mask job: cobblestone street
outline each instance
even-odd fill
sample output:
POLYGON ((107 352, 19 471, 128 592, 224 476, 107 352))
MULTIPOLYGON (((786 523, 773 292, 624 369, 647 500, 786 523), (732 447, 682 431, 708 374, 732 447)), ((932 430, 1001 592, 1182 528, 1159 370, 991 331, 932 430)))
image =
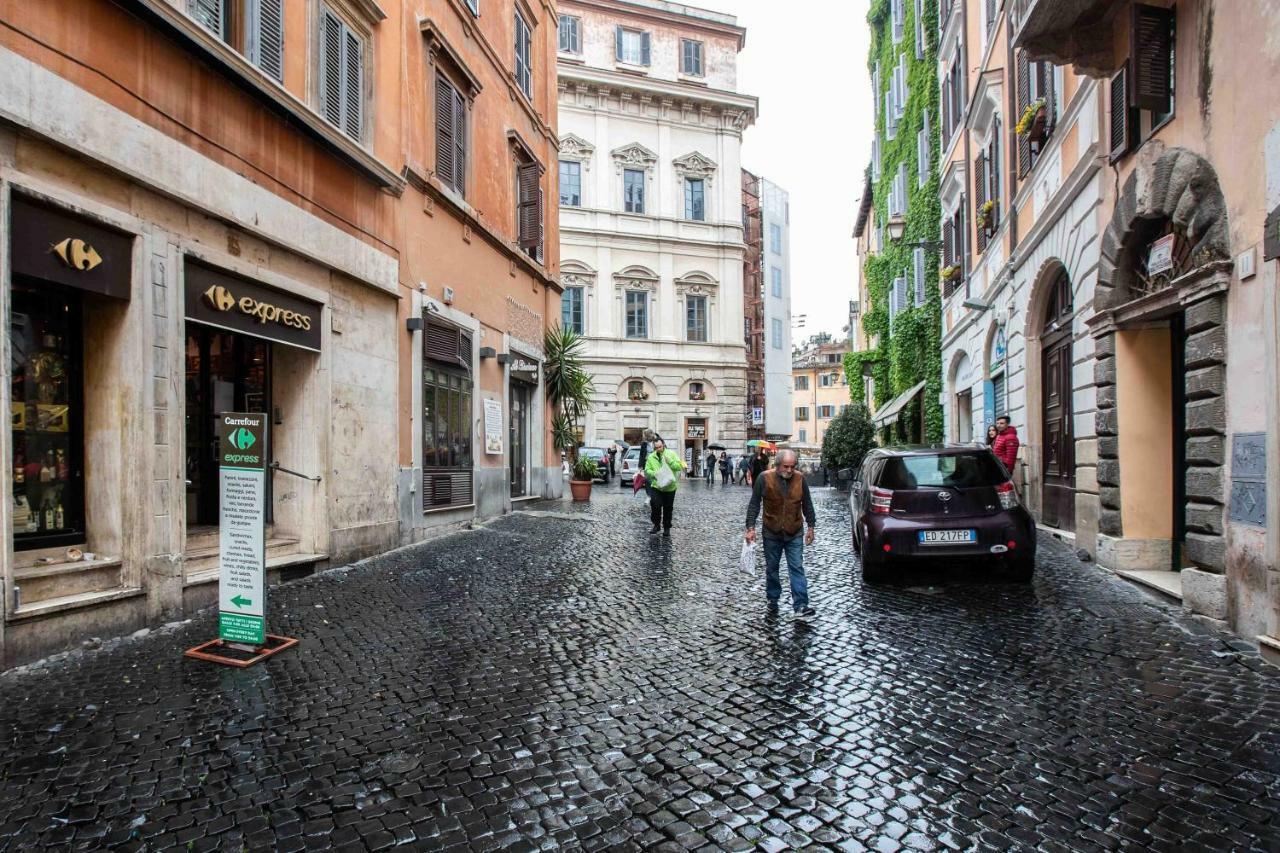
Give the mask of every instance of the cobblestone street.
POLYGON ((182 650, 217 633, 212 613, 180 627, 0 676, 0 849, 300 850, 305 849, 542 849, 1029 848, 1278 849, 1280 839, 1280 677, 1241 642, 1205 629, 1046 538, 1036 579, 1028 588, 967 577, 923 579, 930 586, 863 588, 849 553, 847 512, 838 493, 819 490, 819 543, 809 551, 811 593, 819 616, 811 625, 765 618, 762 575, 742 576, 736 562, 747 489, 696 484, 681 487, 672 539, 648 538, 646 504, 614 486, 597 486, 589 509, 549 503, 490 525, 272 591, 269 627, 303 641, 293 650, 243 672, 182 659, 182 650))

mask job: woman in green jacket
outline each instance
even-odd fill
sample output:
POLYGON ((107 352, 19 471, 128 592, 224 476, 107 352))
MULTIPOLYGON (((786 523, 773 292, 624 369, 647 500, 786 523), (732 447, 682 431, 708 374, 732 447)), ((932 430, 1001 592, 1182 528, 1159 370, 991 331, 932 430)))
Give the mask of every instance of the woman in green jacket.
POLYGON ((663 440, 659 437, 655 442, 653 451, 647 457, 645 465, 645 480, 651 490, 651 535, 659 532, 660 525, 664 535, 670 535, 675 494, 677 489, 676 475, 685 469, 684 461, 673 451, 667 450, 663 440), (670 482, 662 486, 659 482, 659 471, 664 468, 671 473, 670 482))

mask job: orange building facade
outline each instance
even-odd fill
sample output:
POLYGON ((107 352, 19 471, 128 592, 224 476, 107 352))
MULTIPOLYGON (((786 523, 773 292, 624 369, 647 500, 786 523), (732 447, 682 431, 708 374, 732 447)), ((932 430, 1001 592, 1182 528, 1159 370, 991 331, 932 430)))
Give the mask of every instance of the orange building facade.
POLYGON ((267 579, 293 577, 423 538, 432 528, 509 510, 512 500, 559 490, 559 462, 546 440, 541 361, 543 330, 559 311, 554 196, 547 169, 555 147, 553 7, 492 0, 433 3, 392 0, 88 0, 41 4, 3 0, 0 11, 0 265, 10 429, 0 434, 0 453, 12 461, 2 506, 0 663, 8 666, 73 644, 183 617, 215 602, 219 569, 218 412, 249 411, 268 415, 267 579))

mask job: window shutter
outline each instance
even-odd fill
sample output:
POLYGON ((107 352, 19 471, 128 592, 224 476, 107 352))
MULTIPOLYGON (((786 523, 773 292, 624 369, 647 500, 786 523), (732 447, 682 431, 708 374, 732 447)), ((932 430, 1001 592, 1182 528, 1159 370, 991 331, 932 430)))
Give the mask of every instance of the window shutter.
POLYGON ((442 183, 454 187, 457 183, 454 163, 455 153, 454 99, 455 93, 454 89, 444 77, 437 73, 436 84, 436 172, 442 183))
POLYGON ((470 338, 463 335, 458 328, 428 320, 424 342, 425 354, 429 359, 453 366, 469 366, 470 338), (466 351, 463 350, 463 341, 466 337, 466 351))
POLYGON ((641 64, 648 67, 651 63, 651 36, 649 32, 645 31, 641 37, 641 64))
POLYGON ((899 97, 898 104, 899 117, 903 116, 906 110, 906 106, 909 96, 909 85, 907 73, 907 68, 905 64, 905 53, 900 59, 898 70, 900 80, 898 90, 899 97))
POLYGON ((916 58, 920 60, 924 59, 925 53, 925 42, 923 22, 923 4, 922 0, 915 0, 914 9, 915 31, 915 44, 916 58))
POLYGON ((1040 72, 1041 91, 1045 101, 1046 128, 1051 131, 1056 123, 1057 113, 1056 66, 1048 62, 1040 62, 1039 66, 1040 72))
POLYGON ((452 90, 453 108, 453 155, 454 187, 460 193, 465 194, 467 169, 466 164, 467 158, 466 153, 467 131, 466 101, 460 92, 452 90))
POLYGON ((872 163, 873 181, 879 181, 881 176, 880 136, 878 132, 873 139, 872 163))
POLYGON ((523 248, 536 248, 541 224, 538 214, 539 202, 539 178, 537 163, 529 163, 518 166, 518 187, 519 191, 518 218, 519 245, 523 248))
POLYGON ((343 130, 351 139, 359 140, 362 136, 363 90, 363 42, 347 29, 344 33, 344 115, 343 130))
POLYGON ((1133 106, 1160 113, 1167 112, 1172 91, 1171 64, 1173 44, 1174 10, 1137 3, 1133 7, 1133 17, 1131 29, 1131 59, 1133 66, 1133 106))
POLYGON ((321 50, 320 87, 323 112, 327 121, 338 127, 342 127, 342 103, 343 97, 341 81, 343 24, 327 10, 323 13, 321 29, 321 50))
POLYGON ((914 249, 913 258, 913 263, 915 298, 915 304, 918 306, 924 304, 925 300, 925 249, 918 247, 914 249))
POLYGON ((255 0, 249 22, 247 53, 250 59, 266 74, 281 83, 283 79, 283 0, 255 0))
POLYGON ((943 223, 943 267, 949 267, 955 265, 955 254, 954 223, 950 217, 943 223))
POLYGON ((1129 110, 1127 94, 1127 65, 1113 77, 1110 84, 1110 156, 1113 161, 1124 155, 1129 150, 1129 110))
POLYGON ((616 26, 615 33, 615 58, 620 61, 623 59, 623 28, 620 26, 616 26))
POLYGON ((942 129, 944 142, 950 139, 951 121, 951 103, 950 88, 951 84, 950 77, 948 76, 942 80, 941 107, 942 129))
POLYGON ((987 239, 986 230, 980 219, 980 211, 987 199, 988 186, 986 153, 982 152, 975 162, 975 217, 977 237, 977 249, 980 253, 985 250, 987 239))
MULTIPOLYGON (((1019 51, 1017 61, 1017 115, 1020 122, 1030 102, 1030 63, 1025 51, 1019 51)), ((1018 157, 1018 177, 1023 177, 1030 171, 1032 164, 1030 138, 1028 134, 1018 135, 1017 145, 1018 157)))
POLYGON ((992 137, 989 143, 988 162, 990 189, 988 198, 996 200, 997 206, 996 212, 999 213, 999 206, 1002 198, 1001 187, 1002 172, 1000 142, 1003 138, 1002 133, 1002 124, 998 116, 993 123, 992 137))
POLYGON ((224 38, 225 28, 225 0, 190 0, 188 7, 190 15, 199 23, 220 39, 224 38))

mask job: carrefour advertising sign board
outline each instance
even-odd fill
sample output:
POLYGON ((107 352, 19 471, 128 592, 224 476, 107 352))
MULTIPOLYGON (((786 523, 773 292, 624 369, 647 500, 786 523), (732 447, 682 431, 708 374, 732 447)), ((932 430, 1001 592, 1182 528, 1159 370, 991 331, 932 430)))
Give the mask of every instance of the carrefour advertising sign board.
POLYGON ((261 646, 265 641, 265 495, 267 426, 266 413, 224 413, 218 416, 220 477, 219 636, 223 641, 261 646))

